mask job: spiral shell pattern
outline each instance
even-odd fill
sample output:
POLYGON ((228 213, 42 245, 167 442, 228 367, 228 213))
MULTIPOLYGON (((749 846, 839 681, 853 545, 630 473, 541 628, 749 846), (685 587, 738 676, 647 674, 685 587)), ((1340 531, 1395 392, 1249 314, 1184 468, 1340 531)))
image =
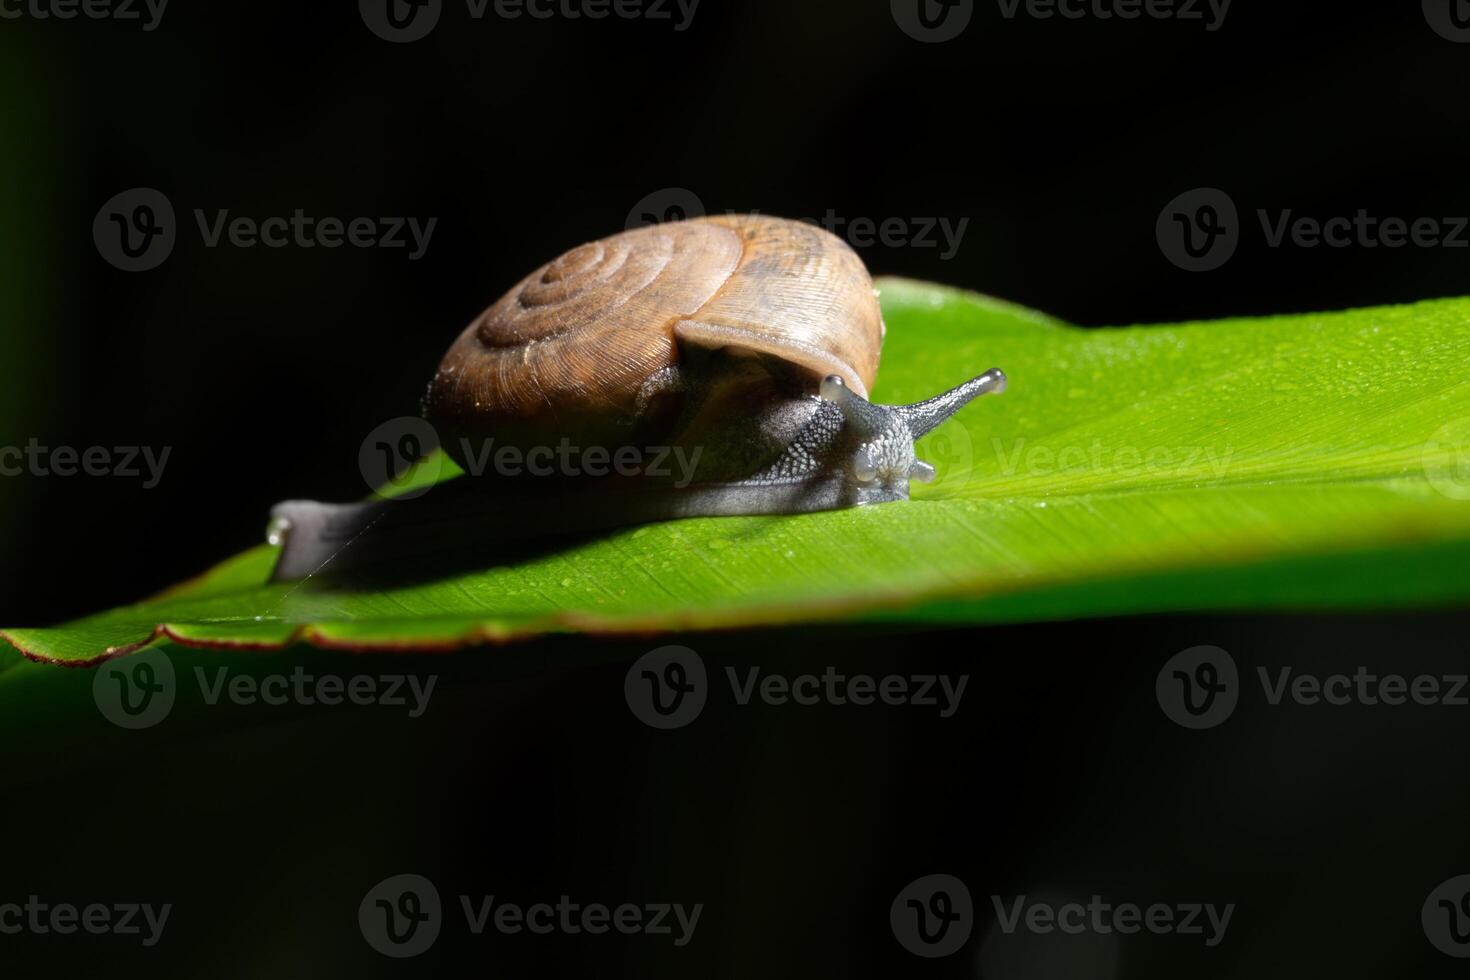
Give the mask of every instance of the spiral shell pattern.
POLYGON ((864 394, 875 378, 883 326, 871 282, 858 256, 838 238, 811 226, 771 217, 707 217, 637 229, 575 248, 529 275, 473 322, 449 349, 431 385, 424 405, 429 419, 452 433, 497 437, 514 444, 570 438, 586 445, 613 445, 638 429, 646 381, 687 358, 690 346, 736 346, 783 358, 810 370, 815 379, 826 373, 841 373, 853 388, 864 394))

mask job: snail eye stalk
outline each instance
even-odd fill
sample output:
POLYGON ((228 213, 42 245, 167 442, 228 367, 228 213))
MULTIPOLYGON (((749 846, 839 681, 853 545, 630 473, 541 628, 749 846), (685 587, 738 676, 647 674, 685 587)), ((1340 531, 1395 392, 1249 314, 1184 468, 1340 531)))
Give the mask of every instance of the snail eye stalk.
POLYGON ((1006 389, 1007 381, 1005 374, 998 368, 993 368, 945 393, 920 402, 894 408, 903 417, 916 440, 922 437, 942 423, 975 398, 988 393, 1001 393, 1006 389))
POLYGON ((847 427, 857 439, 864 441, 871 440, 888 428, 890 419, 885 408, 873 404, 850 389, 839 375, 832 374, 825 377, 820 384, 819 395, 823 400, 834 404, 841 412, 847 427))

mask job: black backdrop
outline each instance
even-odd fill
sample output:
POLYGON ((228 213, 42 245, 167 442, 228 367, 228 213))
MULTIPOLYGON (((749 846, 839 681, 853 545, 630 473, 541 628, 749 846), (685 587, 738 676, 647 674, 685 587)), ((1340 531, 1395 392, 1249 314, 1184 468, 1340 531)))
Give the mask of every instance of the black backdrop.
MULTIPOLYGON (((1254 218, 1256 208, 1314 216, 1445 217, 1470 214, 1470 130, 1463 112, 1470 48, 1437 35, 1418 6, 1235 2, 1216 31, 1197 20, 1008 17, 985 1, 957 40, 925 45, 905 34, 886 2, 700 2, 687 31, 668 21, 474 18, 452 1, 428 38, 396 45, 373 36, 354 3, 175 3, 151 32, 125 21, 0 19, 1 302, 0 444, 172 446, 165 478, 152 490, 122 479, 0 479, 0 623, 39 625, 148 595, 259 539, 268 505, 285 497, 351 498, 361 493, 357 446, 375 424, 411 412, 448 339, 525 271, 574 244, 620 230, 647 196, 684 187, 709 211, 754 210, 799 217, 968 221, 957 249, 858 243, 871 269, 978 288, 1087 326, 1327 309, 1465 293, 1470 249, 1269 247, 1254 218), (250 216, 437 217, 426 255, 410 262, 405 249, 204 247, 192 210, 250 216), (1154 227, 1166 202, 1197 186, 1225 190, 1243 215, 1239 252, 1215 272, 1186 273, 1164 257, 1154 227), (162 190, 178 213, 178 243, 156 270, 124 273, 98 255, 91 222, 111 196, 138 186, 162 190)), ((1266 912, 1243 949, 1171 967, 1205 975, 1332 961, 1346 970, 1372 944, 1378 966, 1425 954, 1414 898, 1376 932, 1364 919, 1329 920, 1316 906, 1343 900, 1337 877, 1287 874, 1290 851, 1362 863, 1400 838, 1432 852, 1419 823, 1463 804, 1447 787, 1394 810, 1395 758, 1429 759, 1459 743, 1454 728, 1314 728, 1288 751, 1312 771, 1314 792, 1279 795, 1304 777, 1283 763, 1244 789, 1193 773, 1189 801, 1169 793, 1188 750, 1157 716, 1147 679, 1166 655, 1194 642, 1238 643, 1262 661, 1291 651, 1359 663, 1387 643, 1454 662, 1456 619, 1404 617, 1158 619, 908 636, 805 632, 760 639, 771 655, 824 664, 838 643, 859 648, 872 669, 984 663, 989 719, 957 732, 812 715, 787 731, 760 714, 723 727, 710 769, 744 766, 742 779, 718 783, 687 747, 677 758, 689 795, 605 775, 671 765, 625 717, 588 707, 646 645, 555 645, 505 656, 535 678, 522 700, 479 674, 459 691, 464 710, 427 737, 445 784, 479 788, 379 807, 419 826, 453 812, 480 813, 484 826, 443 826, 441 867, 457 847, 566 850, 566 839, 516 840, 537 815, 559 814, 578 869, 609 861, 608 883, 639 861, 674 868, 678 853, 619 852, 619 840, 656 850, 668 816, 700 822, 748 804, 764 834, 820 848, 819 859, 781 846, 748 873, 713 861, 741 831, 738 816, 677 837, 711 892, 740 899, 699 956, 697 971, 915 969, 886 934, 886 894, 947 862, 1019 887, 1031 856, 1064 866, 1058 846, 1124 867, 1202 853, 1246 895, 1294 894, 1292 914, 1266 912), (600 739, 613 755, 595 761, 516 731, 546 704, 560 705, 568 743, 600 739), (520 763, 464 747, 477 696, 501 712, 492 732, 520 763), (1150 758, 1146 799, 1126 799, 1084 759, 1091 739, 1105 773, 1150 758), (1344 755, 1386 745, 1377 775, 1352 791, 1344 755), (822 905, 822 895, 856 888, 876 902, 875 915, 822 905), (567 649, 615 662, 580 673, 546 666, 567 649), (1127 851, 1152 828, 1172 845, 1160 853, 1127 851), (1249 861, 1273 823, 1294 828, 1249 861), (1130 825, 1128 834, 1087 833, 1099 821, 1130 825), (899 844, 932 835, 918 860, 899 844), (917 786, 953 788, 916 803, 917 786), (870 773, 877 787, 841 800, 870 773), (1351 843, 1375 825, 1390 838, 1351 843), (563 813, 574 802, 597 831, 563 813)), ((276 951, 259 961, 318 973, 339 960, 334 942, 313 943, 267 915, 255 941, 276 951)), ((47 802, 120 801, 101 755, 47 802)), ((543 961, 687 970, 626 944, 543 961)), ((126 790, 132 812, 165 818, 188 788, 174 783, 126 790)), ((247 778, 267 798, 316 777, 253 761, 247 778)), ((712 642, 714 663, 756 659, 753 637, 712 642)), ((1268 759, 1295 729, 1254 730, 1249 752, 1268 759)), ((974 958, 919 965, 961 976, 974 958)), ((259 750, 247 729, 228 752, 259 750)), ((1414 893, 1428 868, 1394 884, 1414 893)), ((311 890, 283 871, 277 888, 311 890)))

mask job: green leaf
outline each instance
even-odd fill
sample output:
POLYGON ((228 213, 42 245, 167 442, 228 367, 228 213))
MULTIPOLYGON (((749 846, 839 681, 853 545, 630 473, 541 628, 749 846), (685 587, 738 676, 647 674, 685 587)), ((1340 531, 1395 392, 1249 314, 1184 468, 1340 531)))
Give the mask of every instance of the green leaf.
POLYGON ((1470 408, 1470 300, 1456 299, 1349 312, 1084 331, 997 300, 919 283, 889 280, 882 284, 888 334, 877 400, 914 402, 995 364, 1012 379, 1007 394, 980 399, 920 443, 941 476, 910 502, 814 515, 686 520, 630 529, 556 553, 401 587, 352 590, 325 579, 267 585, 274 550, 258 547, 153 600, 55 628, 9 630, 3 635, 33 658, 84 663, 166 638, 189 645, 274 648, 295 641, 355 649, 444 647, 563 631, 650 632, 857 618, 919 622, 974 622, 1186 609, 1426 604, 1462 601, 1470 591, 1470 408))

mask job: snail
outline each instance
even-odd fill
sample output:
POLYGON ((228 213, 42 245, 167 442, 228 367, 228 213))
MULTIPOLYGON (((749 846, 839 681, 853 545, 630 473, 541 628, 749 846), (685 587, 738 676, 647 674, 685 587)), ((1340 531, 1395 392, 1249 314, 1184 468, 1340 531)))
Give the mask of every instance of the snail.
POLYGON ((530 274, 467 327, 447 351, 422 403, 447 455, 471 474, 491 453, 511 449, 526 459, 554 444, 578 447, 670 447, 699 462, 681 479, 653 473, 536 478, 453 480, 414 500, 335 505, 291 500, 273 508, 270 538, 283 546, 276 570, 278 580, 307 576, 369 539, 381 555, 432 551, 436 541, 527 538, 554 531, 592 530, 685 517, 804 513, 908 499, 910 479, 933 480, 935 468, 915 457, 914 443, 980 394, 1004 391, 1007 378, 994 368, 940 395, 908 406, 870 403, 885 329, 876 292, 861 259, 843 240, 809 224, 763 216, 716 216, 644 227, 580 246, 530 274))

